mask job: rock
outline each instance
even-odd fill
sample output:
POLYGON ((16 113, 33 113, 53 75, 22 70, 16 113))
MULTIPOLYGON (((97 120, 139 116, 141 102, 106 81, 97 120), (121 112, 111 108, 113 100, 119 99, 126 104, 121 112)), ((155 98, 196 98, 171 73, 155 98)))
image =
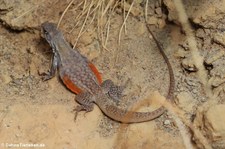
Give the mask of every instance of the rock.
POLYGON ((203 29, 202 30, 201 28, 197 30, 196 33, 196 37, 202 38, 202 40, 205 36, 205 33, 203 29))
MULTIPOLYGON (((140 4, 146 1, 142 0, 135 0, 135 3, 140 4)), ((126 0, 126 2, 131 3, 134 1, 132 0, 126 0)))
POLYGON ((192 72, 196 72, 197 70, 196 66, 195 66, 193 61, 191 57, 190 56, 188 57, 184 59, 183 59, 181 64, 184 69, 189 71, 192 72))
POLYGON ((94 38, 98 38, 96 37, 97 35, 95 32, 91 31, 85 31, 87 32, 83 33, 79 40, 80 44, 89 45, 93 42, 94 38))
MULTIPOLYGON (((224 117, 225 109, 225 104, 219 104, 221 105, 216 105, 210 108, 204 115, 205 119, 204 120, 204 126, 206 130, 207 135, 210 137, 213 142, 217 144, 219 143, 221 145, 222 142, 224 146, 225 144, 225 115, 224 117)), ((215 147, 215 144, 214 145, 215 147)))
POLYGON ((161 0, 157 0, 155 4, 155 6, 156 8, 161 7, 161 0))
POLYGON ((100 46, 98 41, 96 40, 95 39, 92 43, 86 46, 82 47, 79 48, 79 50, 81 53, 82 54, 88 57, 88 59, 92 60, 98 57, 99 57, 100 51, 100 46))
POLYGON ((184 58, 188 55, 189 51, 185 51, 183 48, 179 48, 175 53, 175 55, 174 53, 175 57, 180 58, 184 58))
POLYGON ((9 76, 11 75, 3 74, 1 75, 0 76, 0 80, 1 84, 7 84, 11 82, 12 80, 13 79, 9 76))
MULTIPOLYGON (((187 15, 191 21, 192 22, 199 25, 204 28, 212 28, 210 29, 224 28, 225 19, 222 18, 224 18, 224 14, 225 8, 224 6, 225 0, 217 0, 213 1, 213 3, 210 1, 205 1, 201 0, 199 1, 183 1, 183 2, 187 15), (203 4, 204 1, 204 6, 203 4)), ((166 7, 167 7, 168 13, 168 17, 169 21, 173 21, 175 23, 179 25, 178 13, 177 12, 174 4, 172 0, 164 0, 163 2, 166 7)))
POLYGON ((177 102, 179 107, 188 112, 192 112, 193 108, 196 104, 196 103, 191 94, 187 92, 182 92, 177 95, 177 98, 176 102, 177 102))
POLYGON ((9 3, 11 3, 5 11, 7 11, 7 13, 6 13, 0 17, 0 20, 5 24, 15 30, 21 30, 25 28, 26 28, 29 23, 33 25, 33 22, 37 22, 36 21, 38 17, 34 18, 36 17, 31 13, 33 11, 30 9, 34 9, 37 8, 37 3, 35 7, 35 3, 30 1, 31 2, 28 2, 24 0, 19 1, 13 0, 7 1, 9 0, 3 0, 1 4, 0 2, 0 8, 4 7, 4 5, 6 5, 9 3))
POLYGON ((156 25, 158 23, 158 19, 154 16, 150 16, 152 17, 148 17, 147 20, 147 24, 152 25, 156 25))
POLYGON ((135 26, 136 30, 134 31, 136 31, 136 35, 142 37, 140 36, 144 36, 143 35, 146 31, 146 25, 145 24, 141 22, 137 22, 137 24, 135 26))
POLYGON ((155 9, 155 14, 156 12, 157 16, 161 17, 162 16, 162 12, 161 7, 159 7, 155 9))
POLYGON ((164 19, 158 19, 158 24, 159 28, 164 28, 166 25, 166 23, 164 19))
POLYGON ((214 33, 213 41, 223 46, 224 48, 225 46, 225 37, 224 33, 216 33, 215 35, 214 33))
POLYGON ((212 50, 208 52, 210 53, 208 53, 205 59, 205 63, 209 65, 210 65, 222 58, 225 54, 225 51, 220 49, 216 50, 212 50))
MULTIPOLYGON (((144 14, 142 8, 139 4, 134 4, 134 5, 130 11, 130 13, 134 16, 139 16, 144 14)), ((127 11, 129 10, 131 5, 129 3, 125 2, 120 4, 122 6, 120 6, 123 10, 124 8, 126 12, 127 11)))
POLYGON ((206 112, 205 117, 206 118, 205 121, 205 125, 208 130, 212 132, 214 132, 213 136, 221 136, 225 137, 225 116, 222 114, 225 113, 225 104, 219 104, 221 105, 217 105, 212 107, 206 112))
POLYGON ((0 11, 1 13, 0 14, 5 14, 13 9, 13 3, 8 0, 4 0, 6 1, 2 1, 0 5, 0 11))
POLYGON ((189 5, 187 10, 191 19, 193 22, 202 26, 205 28, 217 28, 218 26, 218 24, 224 23, 224 19, 222 20, 220 19, 224 17, 223 13, 225 10, 224 5, 220 3, 224 3, 224 0, 220 1, 216 0, 214 3, 208 2, 210 1, 205 1, 204 5, 203 5, 200 3, 196 2, 196 3, 195 7, 191 7, 191 5, 189 5), (197 8, 199 9, 196 9, 197 8), (205 11, 202 11, 203 10, 205 11))
POLYGON ((171 21, 172 21, 177 24, 180 24, 178 20, 178 14, 176 10, 175 6, 172 0, 164 0, 163 2, 166 7, 167 7, 168 11, 168 20, 171 21))
MULTIPOLYGON (((66 1, 59 1, 55 2, 47 1, 44 3, 41 1, 18 0, 17 0, 1 0, 0 3, 0 19, 3 25, 13 30, 26 30, 33 31, 39 29, 40 24, 43 22, 47 21, 52 22, 56 22, 59 18, 59 14, 64 11, 64 10, 68 4, 66 1), (52 9, 47 9, 47 8, 51 8, 52 9)), ((77 12, 75 11, 71 11, 68 13, 77 14, 77 12)))
POLYGON ((166 125, 170 125, 171 123, 171 121, 167 119, 168 120, 165 120, 163 124, 166 125))
POLYGON ((225 78, 221 79, 220 77, 214 76, 215 77, 211 77, 210 79, 212 87, 216 88, 217 87, 218 87, 224 83, 225 83, 225 78))

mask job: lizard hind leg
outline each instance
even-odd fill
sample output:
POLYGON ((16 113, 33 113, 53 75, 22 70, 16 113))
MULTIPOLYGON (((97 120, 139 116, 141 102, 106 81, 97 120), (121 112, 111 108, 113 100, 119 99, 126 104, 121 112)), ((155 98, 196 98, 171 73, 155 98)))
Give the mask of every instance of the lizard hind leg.
POLYGON ((105 80, 101 85, 101 86, 103 89, 104 93, 108 95, 110 98, 111 99, 117 103, 117 105, 120 100, 122 96, 122 91, 123 93, 124 87, 122 86, 118 86, 113 83, 113 81, 108 79, 109 80, 105 80))
POLYGON ((74 109, 75 113, 74 121, 75 121, 77 116, 80 111, 85 111, 87 112, 85 113, 90 112, 93 110, 94 106, 94 101, 91 94, 87 92, 83 92, 79 94, 75 97, 75 101, 76 101, 81 105, 79 105, 74 109))

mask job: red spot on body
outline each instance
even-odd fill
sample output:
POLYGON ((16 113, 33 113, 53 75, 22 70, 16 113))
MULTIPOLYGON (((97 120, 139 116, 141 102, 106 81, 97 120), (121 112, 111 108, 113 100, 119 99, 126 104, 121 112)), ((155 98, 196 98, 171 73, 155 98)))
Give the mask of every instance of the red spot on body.
POLYGON ((101 75, 95 66, 95 65, 90 62, 89 61, 89 66, 92 71, 95 75, 100 85, 101 83, 102 85, 102 79, 101 75))
POLYGON ((62 79, 63 83, 67 86, 66 87, 76 94, 78 94, 82 92, 82 90, 73 83, 67 75, 64 75, 62 79))

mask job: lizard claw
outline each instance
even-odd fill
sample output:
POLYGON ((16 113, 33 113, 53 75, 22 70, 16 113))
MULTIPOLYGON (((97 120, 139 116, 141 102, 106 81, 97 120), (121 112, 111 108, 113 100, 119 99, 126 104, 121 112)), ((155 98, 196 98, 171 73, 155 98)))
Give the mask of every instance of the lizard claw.
POLYGON ((49 71, 47 72, 41 73, 40 76, 41 76, 43 81, 46 81, 52 78, 53 77, 49 71))
POLYGON ((77 116, 80 111, 85 111, 84 115, 85 117, 87 113, 93 110, 93 106, 87 106, 79 105, 74 109, 72 110, 75 111, 74 121, 76 121, 77 116))
POLYGON ((74 122, 75 122, 79 112, 85 109, 81 106, 79 104, 77 107, 73 109, 73 112, 75 112, 74 118, 74 122))

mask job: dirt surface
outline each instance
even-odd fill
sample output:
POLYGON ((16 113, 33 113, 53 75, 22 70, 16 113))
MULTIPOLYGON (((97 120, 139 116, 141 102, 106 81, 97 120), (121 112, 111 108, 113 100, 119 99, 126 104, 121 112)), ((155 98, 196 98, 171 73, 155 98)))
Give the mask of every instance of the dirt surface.
MULTIPOLYGON (((40 25, 46 21, 57 23, 69 2, 48 0, 44 1, 4 0, 0 5, 0 85, 0 148, 34 148, 34 144, 38 148, 58 149, 129 148, 134 149, 138 148, 171 149, 175 147, 180 149, 185 148, 184 141, 172 115, 167 113, 153 121, 125 126, 108 118, 95 106, 94 110, 84 115, 83 111, 79 114, 77 119, 74 123, 74 114, 73 110, 77 104, 74 100, 75 95, 64 87, 60 79, 56 77, 48 81, 43 82, 40 74, 47 71, 50 67, 52 53, 50 47, 42 37, 40 25)), ((124 18, 133 2, 128 1, 124 4, 117 4, 113 1, 103 17, 99 17, 106 10, 108 2, 95 2, 91 3, 77 0, 70 7, 63 18, 59 28, 63 33, 68 42, 77 47, 81 53, 88 57, 96 66, 102 74, 103 79, 112 79, 116 84, 121 85, 130 80, 125 89, 121 104, 129 107, 136 102, 151 97, 156 100, 161 97, 154 91, 159 92, 163 97, 167 95, 169 84, 169 76, 167 67, 160 53, 146 28, 145 17, 145 1, 137 1, 133 6, 126 21, 126 24, 119 37, 124 18), (84 27, 84 31, 79 38, 79 32, 84 27), (90 17, 85 18, 88 12, 90 17), (94 5, 88 9, 91 4, 94 5)), ((188 13, 200 55, 204 58, 204 69, 207 73, 207 77, 213 97, 207 93, 198 74, 199 70, 192 58, 191 52, 185 35, 180 23, 172 1, 168 0, 161 1, 153 0, 148 3, 147 22, 151 27, 158 40, 162 45, 173 67, 176 85, 174 99, 177 107, 184 111, 186 117, 206 138, 213 148, 225 148, 225 137, 224 118, 216 119, 218 112, 224 112, 225 90, 225 56, 224 11, 225 0, 213 5, 210 1, 204 4, 190 1, 184 3, 188 13), (213 105, 207 104, 210 99, 216 101, 213 105), (206 12, 195 8, 209 8, 206 12), (206 109, 199 108, 204 104, 209 105, 206 109)), ((198 140, 196 136, 190 133, 190 137, 195 148, 203 148, 202 142, 198 140)), ((141 109, 143 111, 156 109, 152 103, 141 109)))

